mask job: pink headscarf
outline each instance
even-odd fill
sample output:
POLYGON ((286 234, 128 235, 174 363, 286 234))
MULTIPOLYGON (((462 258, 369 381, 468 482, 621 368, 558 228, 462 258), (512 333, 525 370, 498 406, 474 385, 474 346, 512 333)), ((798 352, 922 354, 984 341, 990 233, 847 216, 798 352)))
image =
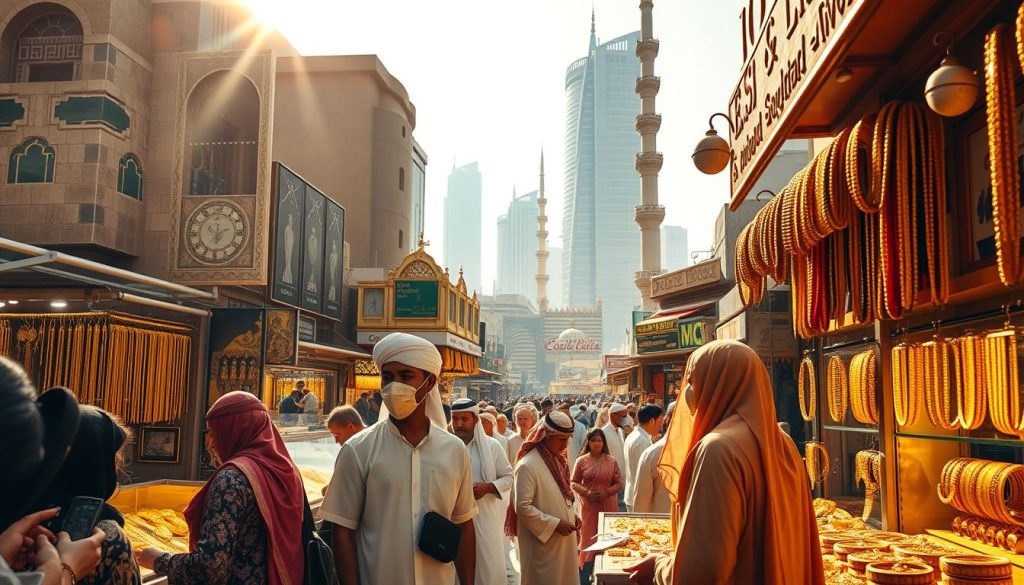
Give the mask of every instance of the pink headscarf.
MULTIPOLYGON (((244 474, 253 489, 258 507, 267 529, 268 539, 268 584, 273 585, 302 585, 304 573, 304 548, 302 544, 302 530, 304 506, 304 489, 302 479, 264 405, 253 394, 237 391, 226 394, 216 401, 207 414, 207 423, 215 449, 223 463, 217 471, 231 465, 244 474)), ((195 550, 200 530, 209 481, 195 496, 185 511, 185 517, 190 529, 190 549, 195 550)))

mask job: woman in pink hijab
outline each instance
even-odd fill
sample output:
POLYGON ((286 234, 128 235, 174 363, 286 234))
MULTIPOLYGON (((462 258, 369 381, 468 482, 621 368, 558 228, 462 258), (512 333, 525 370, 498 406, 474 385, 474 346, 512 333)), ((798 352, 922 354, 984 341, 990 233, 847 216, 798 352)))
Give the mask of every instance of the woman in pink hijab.
POLYGON ((237 584, 258 585, 302 585, 304 566, 302 528, 305 503, 302 480, 264 406, 254 395, 244 392, 231 392, 218 399, 207 415, 207 446, 222 463, 213 476, 194 498, 184 512, 190 531, 190 553, 173 555, 152 548, 139 552, 139 564, 167 577, 169 585, 222 585, 237 584))

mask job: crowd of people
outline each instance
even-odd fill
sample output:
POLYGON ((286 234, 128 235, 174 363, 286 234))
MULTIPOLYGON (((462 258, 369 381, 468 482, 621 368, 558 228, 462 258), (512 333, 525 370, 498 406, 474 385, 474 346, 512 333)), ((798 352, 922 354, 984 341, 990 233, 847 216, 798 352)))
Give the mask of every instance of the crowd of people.
MULTIPOLYGON (((757 354, 741 343, 716 341, 695 352, 689 359, 685 400, 669 406, 592 397, 529 397, 494 404, 465 398, 443 405, 438 385, 443 360, 434 345, 418 337, 395 332, 376 343, 372 356, 383 377, 379 395, 362 394, 354 405, 337 407, 327 417, 326 425, 341 448, 319 511, 330 539, 341 584, 502 584, 508 581, 510 558, 517 555, 522 585, 591 583, 595 553, 585 550, 597 540, 600 512, 672 513, 675 553, 651 556, 630 568, 632 583, 824 583, 809 486, 795 444, 777 427, 769 377, 757 354)), ((219 467, 185 510, 190 552, 182 554, 131 546, 121 512, 106 504, 91 535, 73 542, 62 529, 62 515, 77 495, 108 500, 116 489, 121 450, 131 434, 116 418, 98 408, 78 405, 72 393, 59 387, 39 394, 16 363, 0 358, 0 496, 0 584, 139 584, 139 567, 148 568, 175 584, 303 584, 311 521, 302 480, 265 406, 254 395, 236 391, 219 398, 206 415, 207 446, 219 467)))

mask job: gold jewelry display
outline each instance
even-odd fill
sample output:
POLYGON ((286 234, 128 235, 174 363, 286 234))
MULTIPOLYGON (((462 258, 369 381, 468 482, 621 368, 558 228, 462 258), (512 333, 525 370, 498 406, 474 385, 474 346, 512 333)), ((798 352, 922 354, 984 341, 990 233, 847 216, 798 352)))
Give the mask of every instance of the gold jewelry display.
POLYGON ((877 360, 875 350, 871 349, 857 354, 851 360, 849 376, 849 391, 851 411, 857 421, 866 424, 878 424, 877 381, 877 360))
POLYGON ((866 450, 855 453, 855 485, 864 484, 864 507, 861 520, 867 521, 873 509, 874 498, 880 487, 882 471, 882 454, 874 450, 866 450))
POLYGON ((984 342, 975 335, 969 335, 950 341, 954 357, 953 361, 958 413, 958 423, 963 429, 972 430, 980 428, 985 422, 987 411, 987 390, 984 363, 984 342))
POLYGON ((73 392, 80 403, 98 406, 116 415, 128 424, 145 424, 178 419, 184 414, 187 401, 191 338, 187 334, 192 328, 170 322, 136 317, 112 312, 59 314, 8 314, 3 317, 23 322, 17 330, 17 355, 36 385, 42 388, 65 386, 73 392))
POLYGON ((816 401, 817 387, 815 371, 813 360, 809 357, 805 357, 800 364, 798 375, 798 392, 799 402, 802 418, 806 421, 813 421, 816 411, 816 401))
POLYGON ((988 391, 988 406, 992 424, 999 432, 1009 435, 1019 435, 1023 433, 1019 389, 1018 353, 1017 332, 1011 328, 988 334, 985 338, 984 352, 985 356, 985 375, 988 391))
POLYGON ((951 388, 959 388, 951 383, 951 351, 948 343, 940 338, 925 343, 921 346, 923 362, 925 386, 924 390, 926 409, 930 421, 936 428, 949 431, 960 429, 959 421, 960 417, 958 412, 955 416, 951 416, 951 408, 953 404, 960 405, 963 401, 959 394, 954 398, 951 394, 951 388))
POLYGON ((805 443, 805 463, 812 488, 817 484, 823 483, 828 476, 830 471, 830 464, 828 451, 824 444, 816 441, 809 441, 805 443))
POLYGON ((12 339, 13 331, 10 320, 0 320, 0 356, 5 356, 12 357, 12 347, 11 343, 12 339))
POLYGON ((982 519, 975 523, 968 522, 965 530, 963 520, 959 525, 960 532, 974 539, 995 538, 1000 527, 988 532, 992 522, 1015 527, 1024 526, 1024 465, 968 458, 959 458, 947 462, 943 468, 937 490, 940 501, 976 519, 982 519))
POLYGON ((892 348, 891 353, 894 416, 898 426, 902 428, 915 424, 919 415, 922 400, 921 393, 921 387, 917 382, 919 347, 914 345, 898 344, 892 348))
POLYGON ((848 403, 848 382, 846 368, 842 358, 838 356, 833 356, 828 360, 827 373, 827 393, 829 414, 834 422, 841 423, 845 420, 848 403))
POLYGON ((1009 288, 1020 281, 1020 230, 1019 179, 1017 167, 1017 123, 1015 109, 1015 68, 1012 60, 1011 33, 1009 25, 997 25, 985 36, 984 51, 986 117, 988 132, 988 156, 990 171, 994 235, 999 276, 1003 284, 1009 288))

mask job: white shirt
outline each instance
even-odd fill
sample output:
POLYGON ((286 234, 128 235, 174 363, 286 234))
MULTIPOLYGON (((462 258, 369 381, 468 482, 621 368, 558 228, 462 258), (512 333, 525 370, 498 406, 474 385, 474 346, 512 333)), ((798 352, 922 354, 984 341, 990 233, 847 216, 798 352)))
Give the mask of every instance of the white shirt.
POLYGON ((669 513, 671 509, 671 496, 666 488, 658 471, 658 465, 665 446, 666 441, 664 437, 645 450, 641 456, 638 466, 634 490, 633 513, 669 513))
POLYGON ((586 441, 587 428, 582 422, 572 419, 574 424, 574 430, 568 443, 568 455, 567 460, 570 470, 574 468, 574 464, 580 453, 586 441))
POLYGON ((620 473, 624 479, 627 471, 623 439, 621 430, 616 428, 609 422, 602 427, 608 446, 609 452, 618 463, 620 473))
POLYGON ((313 392, 310 392, 304 396, 305 404, 303 412, 307 414, 317 413, 318 409, 318 399, 313 392))
MULTIPOLYGON (((507 581, 505 564, 504 523, 508 502, 508 496, 513 486, 513 470, 507 459, 504 448, 493 437, 486 437, 489 452, 494 461, 495 479, 491 481, 499 493, 486 495, 477 502, 480 513, 473 519, 476 539, 476 562, 475 585, 505 585, 507 581)), ((474 484, 487 482, 483 476, 479 450, 475 447, 475 438, 468 446, 472 467, 472 480, 474 484)))
POLYGON ((321 518, 357 532, 357 541, 360 582, 365 585, 388 583, 418 585, 453 585, 457 573, 453 563, 443 564, 419 551, 417 544, 423 516, 432 510, 459 525, 468 521, 479 513, 472 491, 472 471, 469 454, 462 440, 433 425, 424 439, 415 448, 404 438, 390 419, 384 419, 348 440, 340 451, 333 478, 320 508, 321 518))
POLYGON ((625 487, 624 502, 631 506, 633 505, 636 477, 639 461, 642 454, 652 443, 651 436, 641 426, 637 426, 631 434, 627 437, 624 448, 627 467, 623 474, 625 481, 625 487))

